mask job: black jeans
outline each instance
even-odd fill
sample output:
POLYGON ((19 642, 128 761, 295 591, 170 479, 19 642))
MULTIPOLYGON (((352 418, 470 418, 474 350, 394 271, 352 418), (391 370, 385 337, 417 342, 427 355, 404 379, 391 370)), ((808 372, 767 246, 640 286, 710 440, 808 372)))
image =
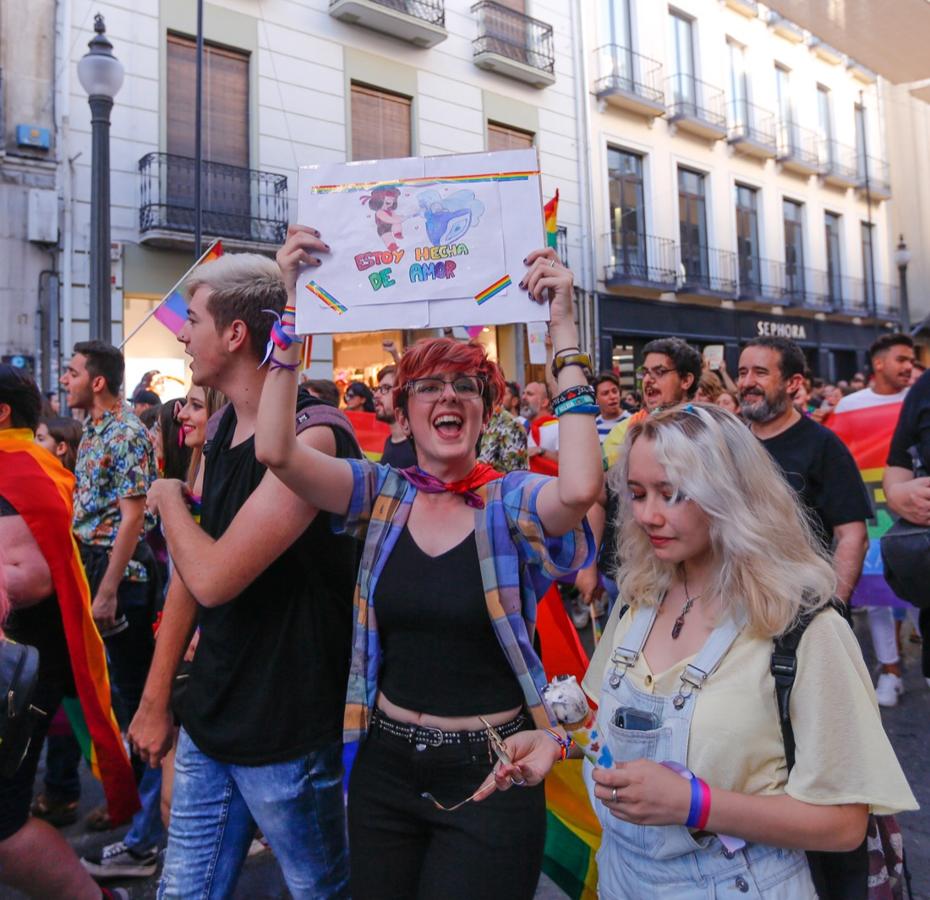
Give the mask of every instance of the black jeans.
POLYGON ((354 900, 475 900, 532 900, 541 871, 546 829, 545 793, 542 785, 499 791, 480 803, 469 803, 452 813, 438 810, 420 794, 426 790, 448 806, 472 794, 491 771, 492 764, 486 744, 448 745, 418 751, 414 745, 381 732, 375 725, 359 750, 351 775, 348 805, 351 894, 354 900))

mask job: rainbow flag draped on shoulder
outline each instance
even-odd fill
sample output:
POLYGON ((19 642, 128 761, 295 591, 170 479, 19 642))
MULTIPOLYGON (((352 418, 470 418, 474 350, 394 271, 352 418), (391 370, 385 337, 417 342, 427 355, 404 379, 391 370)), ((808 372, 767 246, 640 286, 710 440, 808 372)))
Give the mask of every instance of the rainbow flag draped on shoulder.
POLYGON ((33 433, 27 429, 0 430, 0 493, 21 515, 49 566, 62 617, 79 703, 65 705, 72 727, 95 776, 102 781, 110 817, 115 826, 126 822, 140 806, 132 770, 112 708, 109 682, 103 643, 92 617, 89 587, 72 530, 74 476, 49 452, 35 443, 33 433))
POLYGON ((840 437, 853 456, 872 501, 876 516, 867 523, 868 529, 869 545, 861 576, 851 597, 851 604, 861 606, 894 606, 909 607, 907 603, 896 596, 885 580, 879 540, 893 524, 893 518, 886 505, 882 482, 886 460, 905 394, 902 393, 899 401, 833 413, 824 424, 840 437))

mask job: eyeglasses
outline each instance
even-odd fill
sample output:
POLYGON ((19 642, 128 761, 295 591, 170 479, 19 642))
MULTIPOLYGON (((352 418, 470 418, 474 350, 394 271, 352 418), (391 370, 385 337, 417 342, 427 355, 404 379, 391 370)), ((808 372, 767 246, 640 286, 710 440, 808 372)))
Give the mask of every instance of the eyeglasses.
POLYGON ((389 385, 381 384, 374 389, 374 392, 380 395, 385 396, 393 391, 393 385, 389 385))
POLYGON ((438 400, 442 396, 446 385, 451 385, 455 396, 461 400, 471 400, 479 398, 482 393, 484 382, 480 376, 474 375, 460 375, 452 379, 444 379, 437 377, 429 377, 411 380, 406 384, 406 391, 419 399, 426 401, 438 400))
POLYGON ((667 368, 663 366, 649 367, 641 366, 636 370, 641 379, 648 375, 654 379, 659 380, 663 378, 667 375, 676 371, 675 369, 667 368))

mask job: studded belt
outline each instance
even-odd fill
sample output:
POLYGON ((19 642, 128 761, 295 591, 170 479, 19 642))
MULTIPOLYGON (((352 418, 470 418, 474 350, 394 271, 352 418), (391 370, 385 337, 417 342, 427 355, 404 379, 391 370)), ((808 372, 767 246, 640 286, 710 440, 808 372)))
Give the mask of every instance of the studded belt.
MULTIPOLYGON (((435 748, 446 745, 464 745, 472 743, 487 743, 489 738, 487 730, 447 732, 437 728, 398 721, 385 715, 380 709, 376 709, 372 716, 372 727, 384 733, 416 745, 418 749, 428 747, 435 748)), ((526 721, 526 713, 520 713, 517 717, 506 723, 493 726, 503 739, 514 734, 522 729, 526 721)))

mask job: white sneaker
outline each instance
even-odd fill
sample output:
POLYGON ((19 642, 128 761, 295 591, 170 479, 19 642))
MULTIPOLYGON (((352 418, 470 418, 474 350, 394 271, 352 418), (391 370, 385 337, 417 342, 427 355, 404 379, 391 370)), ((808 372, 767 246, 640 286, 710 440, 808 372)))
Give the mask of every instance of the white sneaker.
POLYGON ((590 623, 590 610, 588 605, 576 594, 571 598, 569 606, 570 616, 576 629, 583 629, 590 623))
POLYGON ((890 672, 884 672, 879 675, 875 690, 877 701, 880 706, 887 707, 893 707, 897 705, 900 696, 904 691, 902 678, 890 672))

